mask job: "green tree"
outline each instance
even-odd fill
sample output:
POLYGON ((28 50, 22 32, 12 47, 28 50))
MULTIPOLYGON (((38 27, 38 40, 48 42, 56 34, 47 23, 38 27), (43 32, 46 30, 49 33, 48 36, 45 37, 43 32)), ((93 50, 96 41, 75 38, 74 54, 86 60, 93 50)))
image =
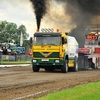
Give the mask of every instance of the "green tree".
POLYGON ((6 43, 7 36, 5 35, 6 31, 6 28, 5 28, 7 24, 7 22, 5 21, 1 21, 0 24, 0 42, 4 42, 5 41, 6 43))
POLYGON ((27 55, 28 54, 29 42, 29 40, 24 40, 23 43, 23 47, 25 47, 25 51, 27 55))
POLYGON ((6 34, 8 38, 7 39, 8 42, 12 42, 15 41, 15 36, 17 33, 17 25, 14 23, 10 23, 8 22, 5 28, 6 30, 6 34))
MULTIPOLYGON (((23 41, 26 40, 29 36, 29 35, 26 31, 26 27, 24 25, 20 25, 18 29, 17 28, 17 33, 14 38, 15 38, 15 42, 19 44, 20 44, 20 41, 21 31, 23 35, 23 41)), ((23 42, 23 43, 24 43, 25 42, 23 42)))
POLYGON ((19 45, 20 45, 20 41, 21 31, 23 35, 23 47, 27 48, 28 44, 27 40, 28 42, 27 37, 28 39, 29 35, 26 31, 26 27, 24 25, 20 25, 18 28, 17 24, 8 22, 6 21, 1 21, 0 24, 0 42, 3 42, 1 43, 6 42, 14 43, 14 42, 19 45))

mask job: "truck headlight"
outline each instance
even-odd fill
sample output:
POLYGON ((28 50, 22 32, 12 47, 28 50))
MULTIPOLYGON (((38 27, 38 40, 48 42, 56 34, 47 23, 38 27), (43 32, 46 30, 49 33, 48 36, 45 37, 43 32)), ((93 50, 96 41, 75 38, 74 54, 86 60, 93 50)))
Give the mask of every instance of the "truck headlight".
POLYGON ((37 61, 38 60, 33 60, 33 63, 36 63, 37 61))
POLYGON ((59 60, 55 60, 55 63, 59 63, 59 60))

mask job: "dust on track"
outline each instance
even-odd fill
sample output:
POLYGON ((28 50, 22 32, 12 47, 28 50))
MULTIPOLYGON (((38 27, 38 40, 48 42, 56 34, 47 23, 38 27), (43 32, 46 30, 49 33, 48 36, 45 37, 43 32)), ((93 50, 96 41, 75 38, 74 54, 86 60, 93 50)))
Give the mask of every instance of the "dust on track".
MULTIPOLYGON (((47 90, 51 90, 51 91, 34 96, 33 98, 37 98, 41 96, 46 95, 46 94, 51 93, 62 90, 63 89, 71 88, 77 85, 81 85, 81 83, 88 82, 100 81, 100 69, 91 70, 87 71, 81 71, 75 72, 61 73, 61 71, 59 70, 52 72, 48 72, 42 69, 41 68, 40 72, 32 72, 32 68, 30 67, 12 67, 10 68, 1 68, 0 71, 0 100, 9 100, 20 97, 39 92, 47 90), (65 87, 58 90, 55 89, 61 87, 65 87), (73 85, 74 84, 76 85, 73 85)), ((22 100, 26 100, 28 98, 26 98, 22 100)))

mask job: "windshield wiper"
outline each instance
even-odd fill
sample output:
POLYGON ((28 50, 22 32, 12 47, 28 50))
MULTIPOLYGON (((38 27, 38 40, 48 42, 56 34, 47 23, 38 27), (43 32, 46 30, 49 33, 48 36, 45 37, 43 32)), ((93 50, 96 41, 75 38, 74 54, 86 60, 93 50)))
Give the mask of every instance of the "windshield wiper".
POLYGON ((55 45, 57 44, 49 43, 47 44, 45 45, 55 45))
POLYGON ((38 44, 35 45, 55 45, 57 44, 49 43, 42 43, 38 44))

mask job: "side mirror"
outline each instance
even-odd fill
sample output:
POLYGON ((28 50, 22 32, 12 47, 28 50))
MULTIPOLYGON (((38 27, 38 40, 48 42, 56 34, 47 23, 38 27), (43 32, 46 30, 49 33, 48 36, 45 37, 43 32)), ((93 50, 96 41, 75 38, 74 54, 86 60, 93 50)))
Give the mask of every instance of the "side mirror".
POLYGON ((64 39, 64 43, 67 43, 67 39, 64 39))
POLYGON ((64 33, 67 35, 68 35, 68 33, 64 33))

